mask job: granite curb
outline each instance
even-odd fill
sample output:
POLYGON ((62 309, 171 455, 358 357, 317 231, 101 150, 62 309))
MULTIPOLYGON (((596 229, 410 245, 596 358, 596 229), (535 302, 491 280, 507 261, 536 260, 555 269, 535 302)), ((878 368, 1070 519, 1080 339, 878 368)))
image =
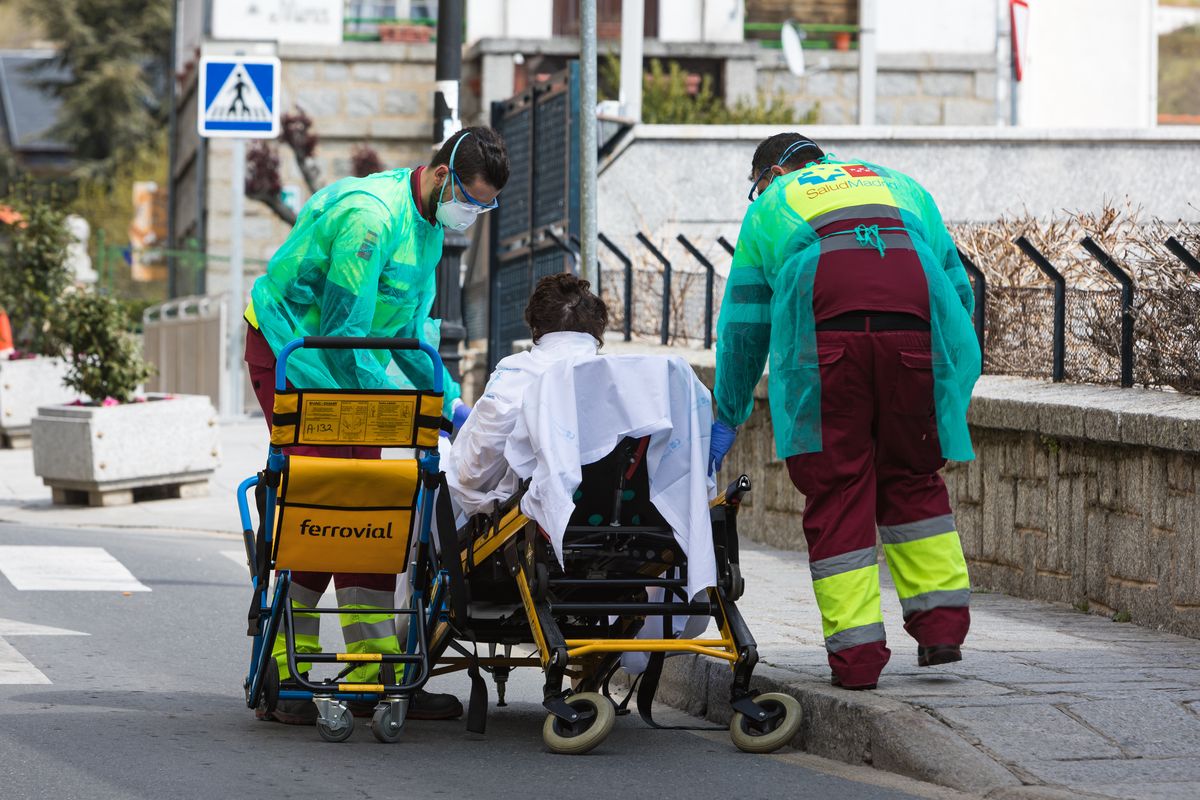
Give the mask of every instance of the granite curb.
MULTIPOLYGON (((795 697, 800 703, 804 718, 799 732, 791 744, 806 753, 854 765, 863 765, 995 800, 1063 800, 1101 796, 1052 786, 1024 784, 1016 775, 942 721, 916 706, 868 692, 852 692, 818 684, 785 670, 760 664, 755 670, 752 687, 763 692, 782 692, 795 697)), ((732 675, 723 663, 692 655, 672 657, 665 662, 656 701, 726 726, 733 715, 727 700, 732 675)))

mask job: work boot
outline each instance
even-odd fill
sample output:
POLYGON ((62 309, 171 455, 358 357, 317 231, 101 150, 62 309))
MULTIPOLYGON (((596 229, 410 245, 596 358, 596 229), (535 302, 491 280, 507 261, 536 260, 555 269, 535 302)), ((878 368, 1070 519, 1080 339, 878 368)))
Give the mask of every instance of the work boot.
MULTIPOLYGON (((255 710, 255 716, 258 720, 279 722, 292 725, 315 725, 318 714, 315 704, 309 700, 277 700, 281 681, 280 681, 277 661, 272 658, 266 665, 264 696, 255 710), (267 706, 269 702, 268 698, 275 698, 275 709, 268 711, 267 706)), ((306 681, 309 675, 305 671, 302 676, 306 681)))
POLYGON ((421 690, 413 696, 409 706, 407 715, 409 719, 420 720, 448 720, 460 718, 463 713, 463 707, 459 700, 452 694, 440 693, 433 693, 421 690))
MULTIPOLYGON (((445 720, 456 719, 463 714, 463 706, 453 694, 437 694, 420 690, 410 700, 406 718, 418 720, 445 720)), ((352 701, 347 704, 354 717, 367 718, 372 716, 378 704, 371 701, 352 701)))
POLYGON ((961 661, 962 657, 960 646, 951 644, 945 645, 918 646, 918 666, 923 667, 938 665, 961 661))
POLYGON ((307 700, 280 700, 273 711, 267 712, 262 708, 256 709, 256 718, 268 720, 290 725, 314 725, 318 716, 318 712, 314 702, 307 700))
POLYGON ((835 674, 831 674, 831 685, 838 688, 841 688, 852 691, 873 690, 877 688, 877 683, 864 684, 858 685, 844 685, 839 677, 835 674))

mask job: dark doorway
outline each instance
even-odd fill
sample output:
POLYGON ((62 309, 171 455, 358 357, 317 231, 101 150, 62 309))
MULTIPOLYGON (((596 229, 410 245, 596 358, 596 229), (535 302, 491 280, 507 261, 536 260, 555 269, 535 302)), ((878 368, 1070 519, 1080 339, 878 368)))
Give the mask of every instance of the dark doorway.
MULTIPOLYGON (((580 32, 580 0, 554 0, 553 17, 553 32, 555 36, 578 37, 580 32)), ((621 0, 597 0, 597 39, 619 39, 621 34, 621 0)), ((643 34, 645 38, 658 38, 658 0, 645 0, 644 23, 643 34)))

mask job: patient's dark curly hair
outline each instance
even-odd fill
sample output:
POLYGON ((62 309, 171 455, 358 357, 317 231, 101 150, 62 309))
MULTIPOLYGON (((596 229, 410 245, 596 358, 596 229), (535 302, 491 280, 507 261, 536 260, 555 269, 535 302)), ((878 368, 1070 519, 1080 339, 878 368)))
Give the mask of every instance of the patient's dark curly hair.
POLYGON ((524 316, 536 343, 544 334, 561 331, 573 331, 591 334, 598 341, 602 341, 604 332, 608 324, 608 310, 602 299, 590 291, 590 283, 570 273, 559 273, 541 278, 535 288, 524 311, 524 316))

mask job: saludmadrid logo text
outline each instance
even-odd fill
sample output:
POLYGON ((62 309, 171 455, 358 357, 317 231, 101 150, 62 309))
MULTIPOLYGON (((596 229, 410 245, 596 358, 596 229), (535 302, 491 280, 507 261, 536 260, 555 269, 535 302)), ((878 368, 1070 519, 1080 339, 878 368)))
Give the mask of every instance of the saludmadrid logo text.
POLYGON ((310 519, 306 519, 300 522, 300 535, 323 537, 386 539, 391 539, 393 523, 389 521, 386 528, 377 526, 368 525, 359 527, 331 525, 314 525, 310 519))

